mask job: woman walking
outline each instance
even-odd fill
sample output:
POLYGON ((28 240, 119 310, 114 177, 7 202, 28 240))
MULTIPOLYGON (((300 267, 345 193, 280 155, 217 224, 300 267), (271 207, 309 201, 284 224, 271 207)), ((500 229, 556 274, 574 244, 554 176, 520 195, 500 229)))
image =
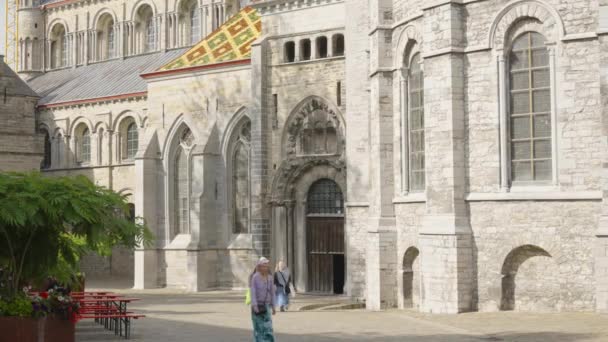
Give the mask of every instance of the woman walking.
POLYGON ((289 297, 291 293, 291 287, 290 289, 291 281, 290 273, 289 269, 281 259, 277 265, 275 270, 274 277, 274 283, 276 287, 276 297, 275 305, 279 307, 281 312, 288 310, 289 301, 289 297))
POLYGON ((271 312, 273 316, 276 312, 274 306, 274 301, 275 293, 273 279, 269 269, 269 260, 262 256, 257 263, 256 272, 251 279, 250 289, 251 297, 251 312, 254 334, 254 342, 274 342, 271 312))

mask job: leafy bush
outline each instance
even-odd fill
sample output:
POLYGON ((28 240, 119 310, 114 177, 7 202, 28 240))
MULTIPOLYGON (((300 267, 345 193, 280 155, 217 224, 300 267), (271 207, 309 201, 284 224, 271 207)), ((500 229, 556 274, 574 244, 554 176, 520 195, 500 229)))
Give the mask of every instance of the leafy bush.
POLYGON ((27 317, 31 317, 33 313, 33 308, 32 304, 31 299, 24 295, 19 295, 11 298, 0 298, 0 316, 8 316, 27 317))
POLYGON ((138 219, 134 222, 128 219, 129 210, 126 198, 106 188, 96 185, 84 176, 70 177, 45 177, 37 172, 32 173, 0 173, 0 284, 0 296, 4 296, 6 303, 12 303, 22 286, 41 281, 49 275, 57 274, 68 281, 78 269, 78 262, 81 256, 88 252, 96 252, 106 256, 113 246, 124 246, 128 248, 151 244, 153 238, 142 219, 138 219))

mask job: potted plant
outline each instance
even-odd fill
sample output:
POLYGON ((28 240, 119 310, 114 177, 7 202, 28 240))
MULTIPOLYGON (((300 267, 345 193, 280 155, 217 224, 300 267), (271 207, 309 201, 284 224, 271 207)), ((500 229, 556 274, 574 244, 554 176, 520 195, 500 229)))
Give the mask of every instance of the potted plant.
POLYGON ((91 251, 105 253, 118 245, 133 248, 139 245, 149 245, 152 241, 152 236, 142 219, 128 220, 129 209, 125 197, 105 188, 96 185, 83 176, 73 177, 44 177, 39 173, 0 173, 0 332, 0 342, 9 341, 39 341, 38 336, 44 336, 44 341, 74 341, 74 324, 69 319, 77 308, 69 296, 52 292, 43 297, 33 297, 28 294, 30 285, 39 285, 51 274, 60 282, 72 287, 83 281, 78 276, 78 263, 81 256, 91 251))

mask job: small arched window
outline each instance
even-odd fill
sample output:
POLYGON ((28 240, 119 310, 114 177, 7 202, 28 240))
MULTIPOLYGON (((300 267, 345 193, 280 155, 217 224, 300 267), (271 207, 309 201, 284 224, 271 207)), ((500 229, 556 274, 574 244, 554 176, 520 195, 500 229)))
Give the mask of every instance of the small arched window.
POLYGON ((154 13, 150 5, 144 4, 137 9, 135 19, 135 29, 136 31, 134 36, 135 48, 136 53, 155 51, 157 46, 156 24, 155 22, 154 13))
POLYGON ((343 56, 345 47, 344 42, 344 38, 343 34, 334 34, 332 38, 332 55, 335 56, 343 56))
POLYGON ((541 34, 534 32, 527 32, 514 39, 509 57, 510 89, 510 104, 509 108, 510 126, 510 142, 511 176, 513 182, 551 181, 552 176, 552 153, 551 96, 549 54, 545 43, 545 39, 541 34))
POLYGON ((300 42, 300 59, 304 61, 312 59, 311 58, 311 43, 310 39, 302 39, 300 42))
POLYGON ((328 56, 327 43, 327 39, 325 36, 321 36, 316 38, 316 51, 317 49, 316 56, 318 58, 325 58, 328 56))
POLYGON ((293 41, 289 41, 284 44, 284 54, 285 62, 287 63, 291 63, 295 61, 295 44, 293 41))
POLYGON ((58 68, 62 67, 67 66, 68 62, 68 49, 67 34, 64 25, 60 24, 55 24, 52 29, 49 36, 49 40, 51 41, 50 48, 50 68, 58 68))
POLYGON ((409 178, 410 190, 415 191, 425 190, 425 134, 424 111, 424 75, 421 67, 420 54, 416 53, 411 59, 409 63, 408 74, 408 95, 409 113, 408 121, 409 151, 409 178))
POLYGON ((138 131, 137 126, 134 121, 128 125, 126 132, 126 159, 133 159, 138 151, 138 131))
POLYGON ((44 136, 44 152, 43 159, 41 165, 41 169, 46 169, 50 168, 52 159, 51 144, 50 136, 48 132, 49 131, 43 130, 44 136))
POLYGON ((78 161, 81 163, 89 163, 91 159, 91 139, 90 132, 88 128, 84 128, 81 133, 77 148, 78 156, 78 161))

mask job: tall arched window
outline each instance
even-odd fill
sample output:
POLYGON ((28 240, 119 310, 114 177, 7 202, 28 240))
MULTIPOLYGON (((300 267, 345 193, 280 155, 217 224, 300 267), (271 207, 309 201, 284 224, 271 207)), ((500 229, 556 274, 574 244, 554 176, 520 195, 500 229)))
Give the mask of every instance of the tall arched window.
POLYGON ((534 32, 527 32, 514 39, 509 57, 510 89, 510 103, 509 107, 511 176, 513 182, 549 181, 552 177, 551 106, 551 96, 549 54, 545 43, 545 39, 541 34, 534 32))
POLYGON ((138 131, 135 122, 131 122, 127 128, 126 135, 126 157, 129 159, 133 159, 137 153, 138 147, 138 131))
POLYGON ((190 23, 190 43, 192 44, 196 44, 200 39, 201 27, 201 23, 200 12, 196 5, 191 7, 189 15, 190 23))
POLYGON ((173 168, 173 177, 174 201, 173 205, 174 227, 174 234, 186 234, 190 233, 189 224, 189 198, 190 190, 189 169, 188 152, 192 146, 194 138, 190 129, 185 129, 181 136, 179 145, 176 147, 173 168))
POLYGON ((231 163, 232 167, 232 191, 233 213, 233 234, 249 233, 250 202, 250 123, 248 119, 245 123, 241 124, 240 128, 233 144, 233 150, 231 163))
POLYGON ((410 60, 408 71, 408 126, 409 148, 408 162, 409 168, 409 180, 410 190, 415 191, 420 191, 425 189, 425 138, 424 115, 424 79, 420 59, 420 53, 415 53, 410 60))
POLYGON ((41 165, 41 169, 48 169, 51 165, 52 156, 51 151, 51 142, 49 133, 45 130, 43 130, 44 136, 44 152, 43 159, 41 165))
POLYGON ((85 126, 81 125, 82 127, 79 134, 77 134, 76 148, 77 160, 80 163, 89 163, 91 159, 91 140, 90 133, 89 129, 85 126))

